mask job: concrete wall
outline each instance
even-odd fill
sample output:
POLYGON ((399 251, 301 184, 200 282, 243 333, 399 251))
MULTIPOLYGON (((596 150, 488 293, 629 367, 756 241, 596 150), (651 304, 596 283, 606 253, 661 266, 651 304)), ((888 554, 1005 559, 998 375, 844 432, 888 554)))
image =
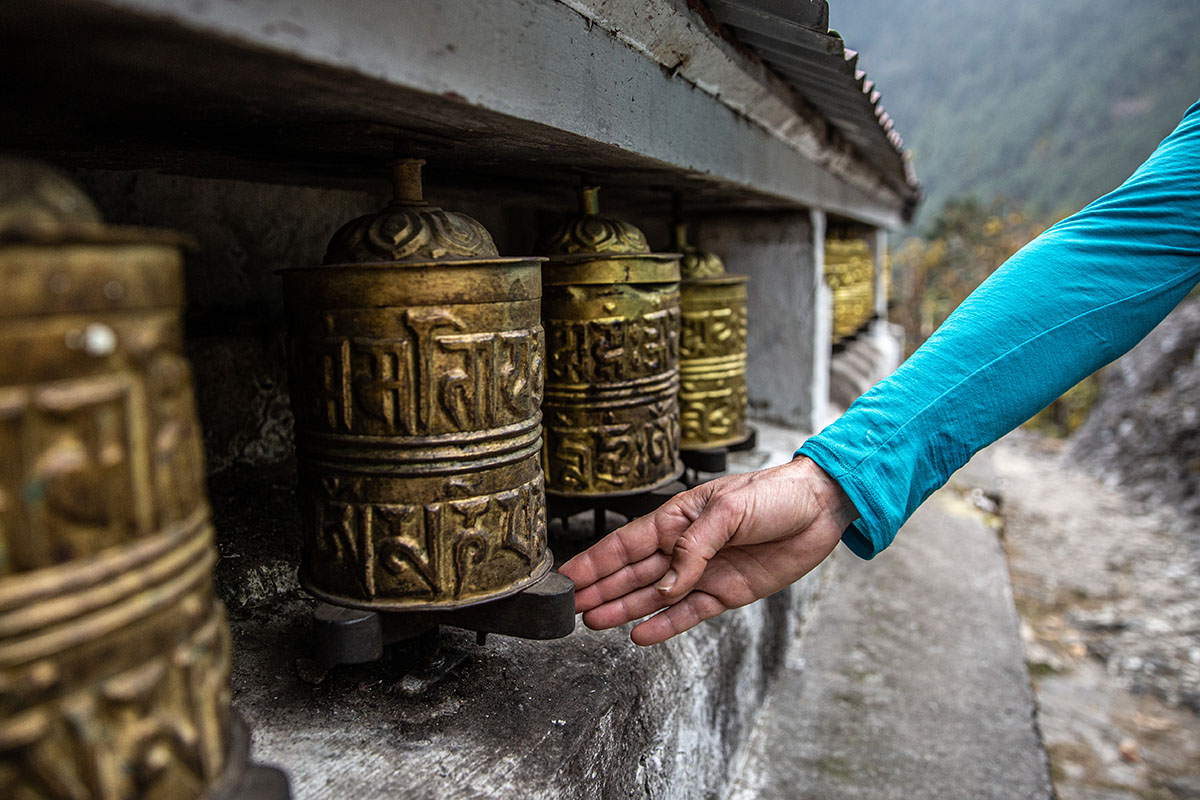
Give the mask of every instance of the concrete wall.
POLYGON ((730 272, 750 275, 748 298, 748 353, 747 382, 751 415, 785 425, 812 431, 822 427, 827 410, 831 295, 821 276, 823 272, 824 216, 818 212, 756 212, 704 218, 695 225, 696 244, 722 255, 730 272))

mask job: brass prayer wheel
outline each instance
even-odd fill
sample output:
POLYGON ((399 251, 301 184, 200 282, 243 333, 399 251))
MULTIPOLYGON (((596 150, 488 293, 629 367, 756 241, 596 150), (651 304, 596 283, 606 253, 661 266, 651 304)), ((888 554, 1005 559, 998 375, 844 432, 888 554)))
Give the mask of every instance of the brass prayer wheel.
POLYGON ((295 420, 305 544, 300 580, 309 592, 331 603, 385 612, 455 608, 502 597, 527 587, 552 568, 546 533, 544 482, 540 465, 544 335, 540 322, 541 258, 500 258, 490 235, 474 218, 430 206, 423 200, 419 159, 394 161, 395 200, 381 212, 350 221, 332 237, 323 265, 283 270, 288 325, 290 389, 295 420))
POLYGON ((679 386, 679 253, 651 253, 643 232, 627 222, 599 214, 597 187, 585 187, 581 193, 582 216, 562 225, 547 238, 539 251, 550 257, 543 269, 544 293, 542 311, 548 341, 544 460, 548 493, 572 497, 599 497, 632 494, 654 489, 682 475, 677 394, 679 386))
POLYGON ((680 363, 681 383, 679 396, 683 447, 700 449, 719 447, 741 442, 746 436, 746 376, 747 276, 726 273, 724 264, 718 255, 687 245, 686 223, 676 223, 674 232, 676 248, 682 252, 680 363))
POLYGON ((875 272, 873 258, 869 245, 865 240, 856 238, 831 238, 825 240, 825 276, 833 295, 833 337, 836 342, 857 333, 873 317, 875 305, 875 272))
POLYGON ((228 771, 246 763, 230 708, 230 636, 222 605, 215 599, 211 572, 216 556, 205 485, 205 470, 188 363, 182 354, 180 317, 183 295, 179 241, 170 235, 105 226, 88 199, 59 174, 30 162, 0 160, 0 798, 172 799, 211 796, 232 780, 228 771))

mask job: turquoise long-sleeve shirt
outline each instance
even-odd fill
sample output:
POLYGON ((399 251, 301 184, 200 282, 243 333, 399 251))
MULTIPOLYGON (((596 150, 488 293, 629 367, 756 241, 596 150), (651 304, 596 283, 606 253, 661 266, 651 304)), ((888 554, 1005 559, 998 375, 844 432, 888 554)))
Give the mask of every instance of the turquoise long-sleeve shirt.
POLYGON ((797 452, 811 458, 842 486, 860 514, 842 540, 858 556, 869 559, 887 547, 913 511, 976 452, 1025 421, 1083 378, 1132 348, 1200 282, 1200 101, 1189 108, 1180 124, 1124 184, 1046 231, 999 267, 896 372, 861 396, 843 416, 810 439, 797 452))

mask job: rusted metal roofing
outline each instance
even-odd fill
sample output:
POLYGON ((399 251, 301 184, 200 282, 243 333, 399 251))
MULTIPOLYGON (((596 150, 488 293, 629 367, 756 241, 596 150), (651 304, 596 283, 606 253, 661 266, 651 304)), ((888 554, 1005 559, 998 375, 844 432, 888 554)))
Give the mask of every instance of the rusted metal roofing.
POLYGON ((855 147, 861 155, 895 182, 907 187, 915 198, 919 188, 910 160, 892 120, 880 103, 880 93, 873 82, 857 67, 858 53, 845 47, 842 38, 828 28, 829 12, 827 0, 703 0, 727 31, 775 70, 855 147))

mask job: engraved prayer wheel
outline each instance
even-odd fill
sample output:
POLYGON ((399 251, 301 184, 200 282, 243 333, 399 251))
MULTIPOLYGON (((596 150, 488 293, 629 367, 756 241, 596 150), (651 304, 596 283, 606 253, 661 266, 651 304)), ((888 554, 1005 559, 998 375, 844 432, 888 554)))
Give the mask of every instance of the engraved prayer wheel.
POLYGON ((189 366, 181 351, 182 276, 178 237, 104 225, 89 200, 59 174, 31 162, 0 160, 0 798, 174 799, 216 796, 229 788, 246 765, 246 738, 230 708, 230 635, 222 605, 214 598, 212 570, 216 557, 189 366))
POLYGON ((679 253, 651 253, 643 232, 627 222, 599 214, 597 187, 585 187, 581 193, 582 216, 559 227, 540 248, 549 258, 543 269, 543 316, 548 344, 544 431, 547 491, 565 497, 602 497, 640 493, 662 486, 682 474, 677 394, 679 385, 679 253))
POLYGON ((683 447, 700 449, 726 446, 746 439, 746 374, 747 276, 726 273, 724 264, 717 255, 687 245, 686 223, 677 223, 674 231, 676 248, 682 252, 680 363, 681 380, 679 397, 683 447))
POLYGON ((875 273, 873 257, 869 245, 865 240, 856 238, 831 238, 825 240, 825 276, 833 296, 833 337, 836 342, 857 333, 873 317, 875 306, 875 273))
POLYGON ((527 587, 552 568, 546 533, 544 483, 540 464, 544 337, 540 322, 541 258, 500 258, 489 233, 473 218, 430 206, 423 201, 419 159, 394 161, 395 200, 381 212, 349 221, 332 238, 323 265, 283 270, 284 293, 289 332, 289 372, 296 433, 305 546, 300 581, 310 593, 331 603, 383 612, 455 608, 503 597, 527 587))

